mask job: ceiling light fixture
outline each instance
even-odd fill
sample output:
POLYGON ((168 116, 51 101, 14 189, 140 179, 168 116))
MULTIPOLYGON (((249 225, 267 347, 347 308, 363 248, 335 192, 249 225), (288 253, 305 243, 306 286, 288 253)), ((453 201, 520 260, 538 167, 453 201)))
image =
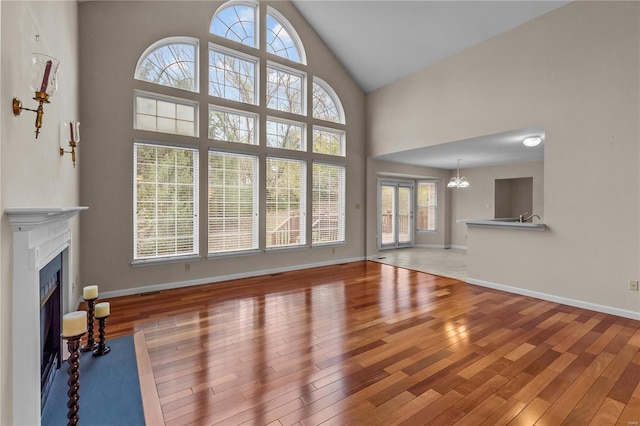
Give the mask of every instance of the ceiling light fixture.
POLYGON ((535 136, 537 137, 528 137, 523 140, 523 144, 527 147, 535 147, 539 145, 542 141, 541 137, 535 136))
POLYGON ((469 182, 467 181, 466 177, 460 177, 460 170, 459 165, 461 160, 459 159, 457 160, 458 164, 458 169, 457 174, 456 176, 451 178, 450 181, 447 186, 449 188, 466 188, 470 186, 469 182))

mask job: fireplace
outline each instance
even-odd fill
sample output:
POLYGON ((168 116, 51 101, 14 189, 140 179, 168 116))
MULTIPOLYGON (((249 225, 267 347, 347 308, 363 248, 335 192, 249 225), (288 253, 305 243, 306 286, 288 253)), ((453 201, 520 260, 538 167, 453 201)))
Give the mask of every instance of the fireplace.
POLYGON ((5 210, 11 224, 13 233, 12 335, 11 339, 12 355, 12 379, 8 393, 12 403, 14 425, 29 425, 40 424, 43 383, 42 378, 43 369, 55 370, 61 359, 60 339, 60 315, 75 309, 76 301, 72 300, 71 233, 70 219, 87 207, 70 207, 66 208, 11 208, 5 210), (45 278, 41 289, 41 274, 45 278), (43 358, 48 358, 47 365, 43 364, 43 358), (48 330, 46 323, 50 323, 48 330))

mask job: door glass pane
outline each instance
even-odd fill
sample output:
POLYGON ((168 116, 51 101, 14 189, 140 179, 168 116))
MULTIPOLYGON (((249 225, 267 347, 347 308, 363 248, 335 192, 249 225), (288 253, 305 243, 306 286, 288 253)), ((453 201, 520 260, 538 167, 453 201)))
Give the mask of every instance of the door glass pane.
POLYGON ((395 244, 395 222, 393 213, 395 209, 394 203, 395 203, 395 186, 385 186, 383 185, 381 189, 381 220, 382 224, 381 228, 382 244, 383 245, 395 244))
POLYGON ((398 243, 407 243, 411 241, 410 226, 411 200, 411 188, 405 187, 398 187, 398 213, 397 220, 398 226, 398 243))

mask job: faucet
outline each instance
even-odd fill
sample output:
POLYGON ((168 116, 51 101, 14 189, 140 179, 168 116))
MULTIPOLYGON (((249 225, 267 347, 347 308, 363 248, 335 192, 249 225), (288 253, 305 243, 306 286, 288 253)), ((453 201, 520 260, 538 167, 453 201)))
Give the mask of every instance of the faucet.
POLYGON ((537 214, 532 214, 527 217, 526 215, 530 213, 526 212, 524 213, 519 215, 519 222, 521 223, 530 221, 534 217, 538 218, 540 221, 540 216, 536 215, 537 214))

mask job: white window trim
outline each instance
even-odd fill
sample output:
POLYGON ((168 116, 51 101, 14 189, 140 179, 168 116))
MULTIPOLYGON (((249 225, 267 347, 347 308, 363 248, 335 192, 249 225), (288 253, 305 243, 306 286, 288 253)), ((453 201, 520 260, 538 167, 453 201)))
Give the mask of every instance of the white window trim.
POLYGON ((136 220, 137 208, 137 183, 135 179, 137 171, 137 163, 133 160, 133 175, 134 179, 133 190, 133 207, 132 211, 133 217, 133 259, 131 263, 134 266, 140 266, 164 263, 174 263, 201 259, 199 243, 200 228, 199 199, 200 195, 199 162, 199 149, 197 146, 181 145, 177 145, 173 143, 169 143, 137 139, 133 140, 133 158, 135 158, 135 153, 137 145, 150 145, 180 149, 190 149, 194 151, 197 157, 194 163, 194 229, 194 253, 161 256, 136 259, 137 224, 136 220))
POLYGON ((331 156, 332 157, 338 157, 342 158, 346 157, 346 132, 343 130, 325 126, 317 125, 313 125, 312 130, 312 137, 314 131, 317 130, 323 131, 340 134, 341 143, 340 144, 340 154, 336 155, 320 153, 313 151, 313 140, 311 143, 311 150, 314 154, 331 156))
POLYGON ((437 224, 438 220, 438 212, 437 208, 438 194, 438 179, 421 179, 416 182, 416 197, 415 195, 416 202, 415 213, 416 232, 424 234, 438 234, 438 228, 437 224), (436 197, 436 203, 432 206, 426 205, 422 207, 435 207, 435 222, 433 230, 429 229, 421 229, 417 227, 418 220, 417 216, 419 209, 421 206, 418 202, 419 197, 417 191, 421 183, 432 183, 435 185, 436 197))
POLYGON ((258 1, 242 0, 228 0, 230 1, 223 2, 215 11, 209 23, 209 28, 210 30, 218 13, 229 7, 238 6, 249 6, 254 8, 254 22, 255 42, 255 46, 250 46, 231 39, 228 39, 222 36, 209 32, 209 34, 215 37, 219 37, 227 42, 234 43, 249 48, 260 50, 260 22, 259 3, 258 1))
POLYGON ((313 117, 313 106, 310 108, 312 109, 311 113, 313 118, 319 120, 330 123, 345 124, 346 122, 345 114, 343 106, 337 94, 333 88, 325 81, 319 77, 313 76, 313 84, 317 84, 325 90, 329 95, 333 101, 336 107, 338 113, 338 117, 339 121, 337 122, 330 121, 319 118, 313 117))
MULTIPOLYGON (((266 168, 265 175, 269 173, 268 166, 268 159, 274 159, 280 161, 291 161, 298 162, 304 166, 304 171, 300 174, 303 181, 300 187, 302 194, 300 202, 300 217, 304 219, 304 226, 300 226, 300 231, 304 238, 303 242, 296 244, 280 246, 269 246, 266 244, 266 240, 269 230, 265 228, 265 252, 277 250, 289 250, 293 249, 308 248, 309 240, 307 233, 307 209, 309 205, 308 180, 308 174, 310 162, 304 159, 286 156, 286 151, 280 150, 276 155, 267 155, 265 161, 266 168), (279 155, 280 153, 284 153, 284 155, 279 155)), ((266 197, 265 195, 265 212, 267 206, 266 197)), ((267 183, 265 179, 265 188, 267 183)))
POLYGON ((157 41, 148 47, 139 58, 136 65, 134 73, 134 79, 140 81, 169 89, 174 89, 181 90, 193 93, 199 93, 200 85, 200 79, 199 74, 200 70, 199 61, 199 40, 198 38, 183 36, 176 37, 168 37, 157 41), (137 78, 142 63, 150 53, 160 48, 172 44, 188 44, 193 45, 195 49, 194 60, 194 90, 189 90, 162 85, 137 78))
POLYGON ((268 149, 283 150, 287 151, 302 152, 307 152, 308 148, 306 133, 307 125, 303 122, 276 117, 268 115, 266 117, 266 124, 270 121, 279 123, 284 124, 288 124, 302 127, 301 128, 301 149, 297 150, 287 150, 283 148, 276 147, 272 147, 268 146, 266 138, 267 136, 265 131, 265 145, 268 149))
MULTIPOLYGON (((270 111, 276 111, 287 114, 291 114, 295 116, 301 116, 306 118, 308 117, 307 110, 307 73, 303 71, 275 62, 268 60, 266 62, 266 72, 268 77, 268 68, 273 68, 286 73, 298 76, 301 78, 301 107, 302 111, 298 114, 271 108, 266 105, 264 106, 270 111)), ((268 85, 268 81, 264 84, 268 85)))
MULTIPOLYGON (((260 123, 259 118, 259 114, 251 112, 246 110, 230 108, 217 105, 213 104, 208 104, 208 112, 213 111, 223 112, 224 113, 235 114, 248 117, 253 117, 255 121, 254 128, 254 133, 253 142, 248 144, 243 143, 239 142, 222 140, 214 139, 209 138, 209 119, 207 122, 207 136, 208 140, 211 140, 225 142, 243 145, 251 145, 255 146, 259 145, 259 134, 258 136, 260 123)), ((207 119, 209 118, 207 114, 207 119)))
MULTIPOLYGON (((254 188, 253 196, 254 200, 254 214, 256 214, 258 223, 256 229, 256 233, 255 237, 257 241, 257 248, 230 250, 216 252, 209 251, 208 240, 209 236, 208 232, 209 226, 209 199, 207 196, 207 258, 215 258, 229 256, 255 254, 260 252, 260 166, 260 156, 257 154, 241 151, 237 151, 214 148, 209 148, 207 152, 207 171, 209 166, 209 161, 211 153, 227 154, 251 157, 254 157, 256 161, 257 174, 255 178, 256 188, 254 188)), ((207 191, 209 191, 209 176, 207 172, 207 191)))
POLYGON ((207 87, 206 94, 210 97, 240 104, 251 105, 259 105, 261 96, 260 89, 260 61, 257 57, 217 44, 209 42, 207 56, 207 68, 208 72, 207 79, 207 87), (248 103, 225 98, 209 94, 210 70, 209 55, 212 50, 215 52, 221 53, 225 55, 232 56, 242 60, 253 62, 255 66, 254 69, 254 94, 255 96, 254 103, 248 103))
POLYGON ((199 138, 199 102, 171 96, 145 91, 134 89, 133 104, 133 129, 137 131, 151 132, 155 133, 172 135, 180 137, 199 138), (137 110, 136 101, 137 97, 141 97, 174 103, 194 107, 194 135, 192 136, 166 132, 154 131, 139 129, 137 127, 137 110))
MULTIPOLYGON (((343 163, 335 163, 324 161, 314 161, 312 163, 312 177, 313 175, 313 166, 317 164, 320 165, 324 165, 336 167, 341 167, 343 172, 342 183, 343 186, 341 194, 340 212, 339 213, 342 219, 339 225, 339 229, 338 230, 342 239, 337 241, 314 243, 312 234, 311 241, 312 247, 318 247, 330 245, 342 245, 346 244, 346 184, 347 166, 343 163)), ((313 203, 313 181, 311 186, 312 186, 311 202, 313 203)), ((311 205, 312 216, 311 220, 313 224, 313 205, 311 205)))
MULTIPOLYGON (((273 8, 267 5, 267 15, 270 15, 278 21, 287 31, 298 51, 300 59, 300 64, 307 65, 306 51, 298 33, 287 19, 280 12, 273 8)), ((293 63, 298 63, 287 58, 272 54, 265 50, 268 54, 276 58, 289 61, 293 63)))

